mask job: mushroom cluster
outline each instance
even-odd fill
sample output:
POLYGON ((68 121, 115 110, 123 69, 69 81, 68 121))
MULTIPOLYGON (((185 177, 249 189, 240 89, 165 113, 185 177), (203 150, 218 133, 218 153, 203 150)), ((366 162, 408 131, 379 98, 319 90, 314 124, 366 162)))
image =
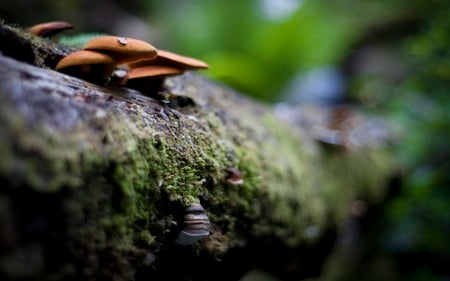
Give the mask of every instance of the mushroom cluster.
POLYGON ((80 51, 73 52, 59 61, 55 69, 70 75, 86 79, 90 81, 106 84, 107 83, 129 87, 141 91, 151 92, 160 87, 165 77, 173 75, 178 75, 188 70, 205 69, 210 67, 204 62, 193 58, 180 55, 167 51, 157 49, 152 45, 144 41, 136 39, 106 35, 96 37, 87 42, 80 51))

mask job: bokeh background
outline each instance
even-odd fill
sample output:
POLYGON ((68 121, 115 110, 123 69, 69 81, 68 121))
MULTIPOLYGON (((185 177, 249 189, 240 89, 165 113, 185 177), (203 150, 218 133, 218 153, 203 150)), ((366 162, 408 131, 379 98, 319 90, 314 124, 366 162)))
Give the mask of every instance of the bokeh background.
MULTIPOLYGON (((16 0, 0 2, 0 17, 5 23, 26 26, 53 20, 64 20, 75 24, 75 29, 65 32, 64 36, 95 32, 107 33, 146 40, 159 48, 202 59, 210 64, 211 69, 201 73, 256 99, 268 103, 313 103, 325 105, 340 103, 351 103, 371 113, 385 117, 396 130, 398 138, 392 152, 398 161, 402 177, 385 202, 375 210, 359 227, 358 238, 353 237, 347 250, 336 253, 325 267, 323 275, 314 280, 416 280, 439 281, 450 280, 450 82, 450 2, 445 0, 333 0, 192 0, 188 1, 174 0, 118 0, 114 1, 66 0, 16 0)), ((242 280, 277 280, 261 272, 252 272, 242 280)))

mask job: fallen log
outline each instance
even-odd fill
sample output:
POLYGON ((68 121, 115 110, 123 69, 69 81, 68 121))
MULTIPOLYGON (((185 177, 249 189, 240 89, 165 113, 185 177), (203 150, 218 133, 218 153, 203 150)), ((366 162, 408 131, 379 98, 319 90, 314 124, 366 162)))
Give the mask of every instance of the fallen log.
POLYGON ((329 125, 331 109, 284 106, 281 110, 251 99, 221 84, 191 73, 165 79, 165 91, 176 98, 169 103, 159 101, 142 92, 124 87, 98 85, 52 70, 59 59, 74 50, 33 36, 22 30, 1 25, 0 88, 0 274, 1 280, 112 280, 237 280, 252 268, 259 268, 285 280, 297 280, 318 274, 355 202, 375 204, 383 198, 394 167, 382 137, 372 132, 372 120, 349 110, 353 123, 334 131, 329 125), (201 203, 207 218, 209 235, 200 239, 188 235, 182 244, 179 237, 188 228, 186 207, 201 203), (346 135, 337 143, 326 140, 328 130, 346 135))

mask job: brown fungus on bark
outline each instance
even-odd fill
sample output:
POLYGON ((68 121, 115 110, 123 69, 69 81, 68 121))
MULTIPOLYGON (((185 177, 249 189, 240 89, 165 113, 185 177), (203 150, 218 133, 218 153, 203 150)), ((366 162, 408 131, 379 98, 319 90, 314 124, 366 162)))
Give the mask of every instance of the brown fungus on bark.
POLYGON ((138 66, 130 68, 128 75, 128 79, 135 79, 152 77, 153 78, 164 77, 174 75, 178 75, 183 73, 183 71, 177 68, 172 67, 168 66, 154 65, 144 65, 142 66, 138 66))
POLYGON ((73 24, 63 21, 50 21, 52 22, 47 22, 38 24, 30 27, 28 29, 29 32, 37 36, 44 37, 51 37, 58 33, 59 33, 66 30, 74 28, 73 24))
POLYGON ((157 55, 154 59, 148 62, 148 64, 158 65, 169 66, 180 69, 184 71, 189 70, 208 69, 209 65, 203 61, 190 57, 181 55, 171 52, 163 50, 158 50, 157 55))
POLYGON ((183 219, 184 229, 179 232, 178 236, 175 240, 175 243, 186 246, 191 245, 200 240, 210 235, 209 226, 209 219, 204 209, 200 204, 196 203, 189 206, 185 211, 183 219))
POLYGON ((127 64, 143 60, 151 59, 155 57, 157 52, 156 48, 149 43, 139 40, 130 38, 111 36, 99 36, 92 39, 86 43, 82 50, 69 55, 59 62, 55 69, 60 70, 72 67, 64 72, 96 82, 105 82, 112 83, 116 85, 124 85, 128 79, 128 69, 127 64), (78 66, 74 73, 73 66, 78 66), (85 67, 80 67, 82 65, 85 67))
POLYGON ((128 79, 126 85, 128 87, 139 91, 144 94, 160 100, 165 98, 159 93, 164 90, 162 86, 166 77, 175 75, 179 75, 183 73, 183 71, 179 69, 167 66, 153 65, 147 65, 143 64, 139 65, 135 64, 134 66, 130 66, 127 78, 128 79))
POLYGON ((188 70, 206 69, 210 67, 203 61, 193 58, 176 54, 168 51, 158 50, 156 58, 136 62, 128 64, 130 71, 128 77, 127 86, 155 98, 168 102, 174 102, 177 104, 191 104, 194 102, 178 102, 179 98, 172 94, 161 95, 160 92, 164 92, 163 84, 166 77, 175 75, 179 75, 188 70))
POLYGON ((157 56, 157 49, 152 45, 144 41, 132 38, 120 37, 107 35, 103 36, 96 37, 86 43, 83 48, 85 50, 89 50, 104 53, 110 56, 115 60, 118 65, 136 62, 143 60, 151 60, 157 56))
POLYGON ((114 69, 116 64, 113 58, 106 54, 101 53, 87 50, 80 50, 72 53, 60 60, 56 66, 55 69, 61 72, 77 77, 85 79, 96 82, 102 82, 107 80, 111 73, 114 69))
POLYGON ((242 173, 236 168, 228 168, 227 170, 227 174, 226 181, 228 184, 235 185, 240 185, 244 183, 243 176, 242 178, 242 173))

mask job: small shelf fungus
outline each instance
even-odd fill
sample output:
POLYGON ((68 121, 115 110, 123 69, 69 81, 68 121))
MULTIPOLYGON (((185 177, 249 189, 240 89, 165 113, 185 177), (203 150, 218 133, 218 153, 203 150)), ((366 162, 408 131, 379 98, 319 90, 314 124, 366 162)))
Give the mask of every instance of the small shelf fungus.
POLYGON ((44 37, 51 37, 58 33, 59 33, 66 30, 74 28, 73 24, 63 21, 52 21, 50 22, 42 23, 29 27, 28 30, 31 33, 37 36, 44 37))
POLYGON ((187 208, 186 207, 183 223, 185 228, 179 232, 178 236, 175 240, 175 243, 186 246, 191 245, 200 240, 210 235, 209 226, 209 219, 203 207, 199 204, 193 204, 187 208))
POLYGON ((238 169, 234 168, 228 168, 227 170, 227 174, 226 181, 228 184, 235 185, 240 185, 244 183, 244 181, 243 177, 241 173, 238 169))

